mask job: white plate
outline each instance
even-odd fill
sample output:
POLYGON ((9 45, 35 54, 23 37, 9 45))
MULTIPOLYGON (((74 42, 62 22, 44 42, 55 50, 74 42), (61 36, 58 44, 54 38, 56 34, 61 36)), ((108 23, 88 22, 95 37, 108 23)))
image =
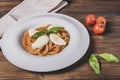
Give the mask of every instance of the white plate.
POLYGON ((4 34, 2 39, 2 43, 1 47, 4 55, 10 62, 20 68, 31 71, 40 72, 48 72, 57 70, 62 69, 69 66, 73 64, 83 57, 83 56, 86 52, 88 48, 89 44, 89 35, 85 27, 78 21, 73 18, 66 15, 54 13, 45 13, 47 14, 36 15, 29 17, 20 21, 19 21, 9 28, 4 34), (51 55, 42 57, 33 55, 30 54, 25 51, 22 46, 22 40, 23 32, 27 30, 32 27, 36 27, 51 23, 49 24, 59 24, 65 27, 65 29, 69 32, 70 36, 70 40, 69 44, 63 51, 56 55, 51 55))

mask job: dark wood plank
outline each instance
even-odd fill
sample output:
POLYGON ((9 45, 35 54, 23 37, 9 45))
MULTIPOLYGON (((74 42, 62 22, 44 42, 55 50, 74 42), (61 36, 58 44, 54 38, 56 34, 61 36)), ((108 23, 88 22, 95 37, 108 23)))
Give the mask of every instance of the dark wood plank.
POLYGON ((11 9, 21 2, 23 0, 0 0, 0 17, 1 17, 11 10, 11 9))
MULTIPOLYGON (((18 68, 7 61, 5 57, 3 55, 1 51, 0 53, 0 78, 1 80, 12 79, 16 79, 25 80, 29 79, 34 80, 73 80, 113 80, 119 80, 120 78, 120 63, 108 63, 103 60, 100 58, 101 65, 102 69, 101 71, 101 75, 96 75, 93 71, 89 66, 87 61, 90 53, 97 53, 99 54, 105 52, 113 53, 115 55, 119 58, 120 58, 120 17, 120 0, 79 0, 72 0, 72 3, 71 3, 66 7, 59 12, 73 17, 75 18, 81 22, 85 25, 85 15, 93 13, 98 16, 102 16, 106 17, 107 21, 107 28, 106 32, 102 35, 95 35, 87 26, 86 28, 88 29, 91 38, 90 47, 88 51, 84 57, 79 61, 73 65, 69 67, 62 70, 49 73, 36 73, 23 70, 19 68, 18 68)), ((2 17, 3 16, 15 6, 21 2, 23 0, 0 0, 0 17, 2 17)))

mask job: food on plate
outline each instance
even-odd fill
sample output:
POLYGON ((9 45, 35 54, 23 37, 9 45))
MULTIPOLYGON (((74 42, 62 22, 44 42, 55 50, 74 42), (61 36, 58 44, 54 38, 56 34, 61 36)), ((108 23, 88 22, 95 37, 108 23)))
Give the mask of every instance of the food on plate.
POLYGON ((86 16, 86 25, 89 26, 94 25, 96 22, 96 18, 94 14, 90 14, 86 16))
POLYGON ((58 25, 48 24, 48 25, 37 27, 39 28, 31 28, 27 30, 29 31, 25 31, 23 37, 23 46, 26 51, 32 54, 37 55, 43 56, 48 55, 58 54, 60 52, 67 46, 70 40, 70 36, 68 32, 65 29, 65 28, 58 25))

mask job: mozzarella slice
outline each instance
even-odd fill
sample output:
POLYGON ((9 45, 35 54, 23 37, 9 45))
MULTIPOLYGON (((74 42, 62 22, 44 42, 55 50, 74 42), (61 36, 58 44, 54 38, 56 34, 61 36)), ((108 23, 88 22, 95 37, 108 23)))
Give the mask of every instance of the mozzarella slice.
POLYGON ((37 39, 32 45, 33 50, 34 49, 37 48, 41 48, 45 46, 49 41, 49 37, 46 35, 42 35, 44 36, 41 36, 38 38, 37 39))
POLYGON ((61 38, 57 35, 55 34, 50 34, 50 39, 54 44, 59 45, 66 45, 67 43, 61 38))
POLYGON ((62 27, 62 26, 55 24, 53 25, 51 25, 46 29, 49 30, 54 27, 62 27))
POLYGON ((36 32, 38 32, 35 28, 31 28, 28 30, 29 36, 33 36, 36 32))

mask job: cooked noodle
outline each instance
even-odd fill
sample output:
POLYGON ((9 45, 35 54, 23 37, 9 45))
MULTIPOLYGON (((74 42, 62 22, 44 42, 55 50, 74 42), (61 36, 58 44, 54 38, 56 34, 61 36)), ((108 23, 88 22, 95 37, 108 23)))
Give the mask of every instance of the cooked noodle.
MULTIPOLYGON (((60 46, 62 45, 56 45, 51 41, 49 39, 49 41, 44 47, 40 48, 33 49, 32 46, 31 48, 32 44, 37 40, 35 39, 34 39, 30 36, 29 35, 28 31, 24 32, 23 39, 23 46, 26 51, 32 54, 37 55, 43 56, 48 55, 50 55, 57 54, 61 51, 68 45, 70 38, 70 37, 67 31, 63 28, 58 32, 56 34, 64 40, 67 44, 65 45, 60 46)), ((41 31, 45 30, 51 25, 46 25, 48 26, 44 26, 37 28, 36 29, 36 30, 41 31)))

